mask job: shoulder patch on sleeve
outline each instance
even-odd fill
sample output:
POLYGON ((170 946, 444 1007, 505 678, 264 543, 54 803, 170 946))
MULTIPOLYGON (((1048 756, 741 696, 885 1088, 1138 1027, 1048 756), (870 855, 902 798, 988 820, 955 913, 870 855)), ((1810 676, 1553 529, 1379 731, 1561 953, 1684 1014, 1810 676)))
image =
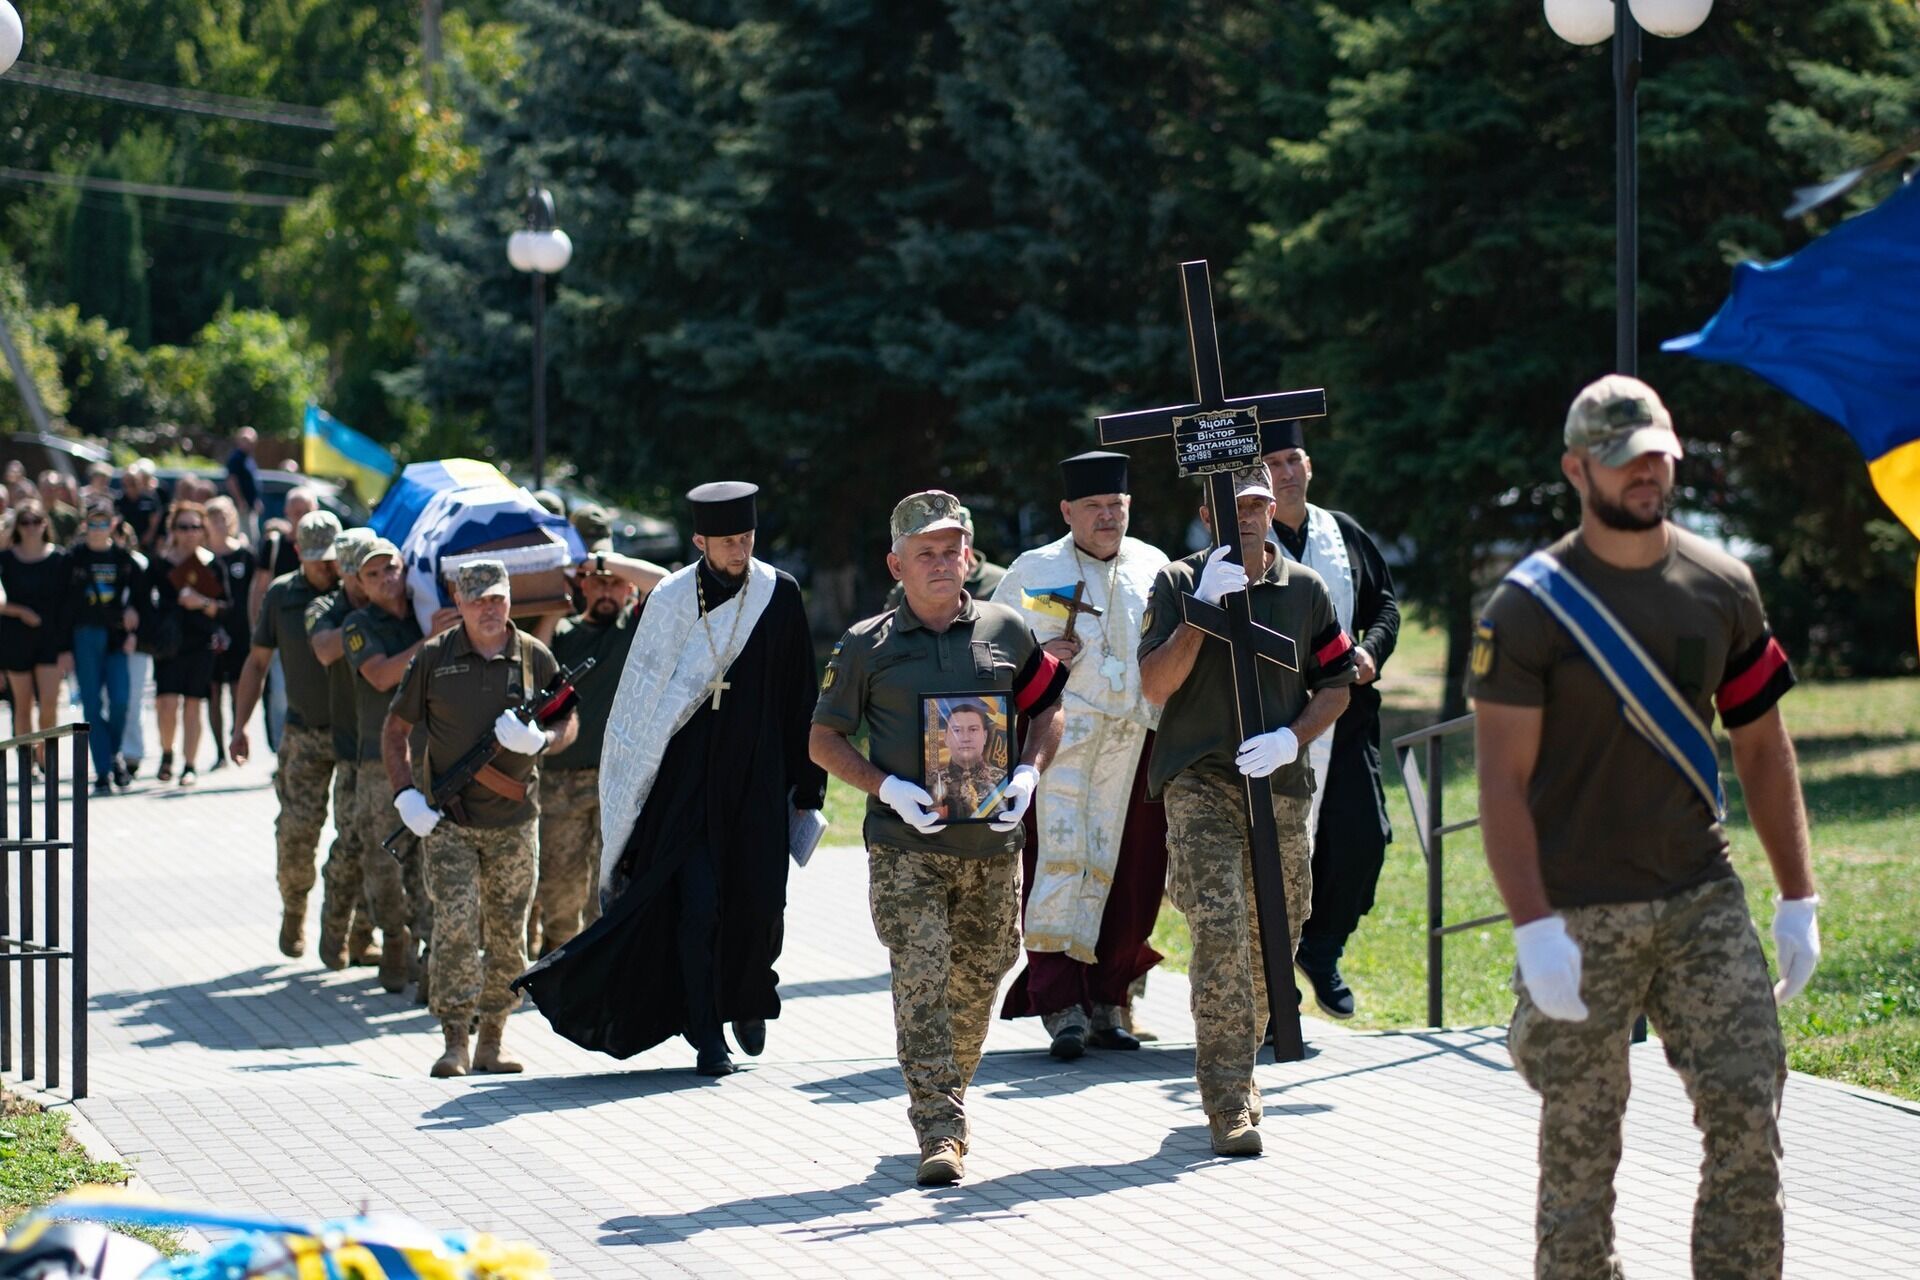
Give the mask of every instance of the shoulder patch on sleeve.
POLYGON ((360 628, 356 627, 349 630, 346 635, 345 640, 348 649, 356 653, 360 652, 366 645, 366 639, 360 628))
POLYGON ((1470 654, 1470 669, 1475 678, 1484 680, 1492 674, 1497 658, 1497 648, 1495 626, 1490 620, 1483 618, 1477 622, 1470 654))

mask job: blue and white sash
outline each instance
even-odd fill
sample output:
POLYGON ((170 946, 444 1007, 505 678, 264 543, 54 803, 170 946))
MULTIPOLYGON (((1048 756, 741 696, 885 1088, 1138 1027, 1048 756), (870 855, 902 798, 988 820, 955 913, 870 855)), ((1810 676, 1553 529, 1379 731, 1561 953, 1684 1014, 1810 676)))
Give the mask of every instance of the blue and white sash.
POLYGON ((1623 716, 1698 792, 1718 820, 1725 820, 1726 804, 1715 743, 1709 730, 1664 673, 1609 609, 1552 554, 1539 550, 1511 570, 1504 579, 1528 591, 1563 625, 1620 698, 1623 716))

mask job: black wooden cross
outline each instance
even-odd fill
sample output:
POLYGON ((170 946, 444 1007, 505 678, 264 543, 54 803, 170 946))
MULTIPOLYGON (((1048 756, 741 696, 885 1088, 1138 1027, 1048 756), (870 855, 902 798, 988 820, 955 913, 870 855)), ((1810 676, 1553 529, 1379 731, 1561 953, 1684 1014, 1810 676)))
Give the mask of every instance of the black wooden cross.
MULTIPOLYGON (((1181 276, 1196 402, 1099 418, 1100 443, 1108 447, 1174 436, 1184 420, 1212 411, 1251 408, 1262 423, 1323 416, 1326 412, 1325 390, 1314 389, 1247 397, 1228 397, 1225 392, 1206 260, 1182 263, 1181 276)), ((1295 1061, 1305 1057, 1298 1012, 1294 999, 1289 924, 1268 779, 1241 778, 1249 817, 1256 906, 1276 1061, 1295 1061)), ((1300 664, 1295 640, 1252 620, 1247 592, 1228 595, 1222 608, 1184 594, 1181 601, 1185 622, 1228 643, 1232 656, 1239 741, 1267 731, 1257 680, 1257 661, 1266 660, 1298 672, 1300 664)), ((1221 469, 1206 476, 1215 545, 1228 547, 1228 561, 1243 564, 1236 517, 1237 506, 1231 471, 1221 469)))

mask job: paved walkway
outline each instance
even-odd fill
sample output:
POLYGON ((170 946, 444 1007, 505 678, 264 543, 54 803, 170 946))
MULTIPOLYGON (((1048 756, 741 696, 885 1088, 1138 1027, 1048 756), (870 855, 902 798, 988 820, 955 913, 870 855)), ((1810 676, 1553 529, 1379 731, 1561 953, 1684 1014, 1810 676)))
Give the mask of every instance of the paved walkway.
MULTIPOLYGON (((437 1029, 422 1009, 380 992, 369 969, 336 974, 277 955, 269 761, 207 775, 195 793, 155 787, 94 804, 94 1091, 80 1111, 161 1192, 224 1206, 312 1216, 391 1206, 438 1225, 466 1224, 532 1240, 553 1255, 556 1275, 895 1276, 1198 1274, 1335 1277, 1516 1276, 1530 1273, 1535 1104, 1510 1067, 1499 1029, 1373 1035, 1310 1024, 1307 1062, 1259 1068, 1267 1099, 1265 1160, 1214 1159, 1195 1102, 1184 982, 1158 975, 1143 1013, 1166 1037, 1158 1049, 1053 1063, 1034 1024, 997 1023, 971 1099, 977 1127, 967 1183, 952 1189, 916 1191, 902 1088, 893 1061, 886 958, 867 921, 863 854, 828 848, 793 879, 782 1019, 772 1025, 767 1055, 733 1079, 702 1081, 679 1043, 620 1064, 573 1049, 530 1011, 514 1016, 509 1041, 530 1063, 525 1077, 431 1081, 437 1029)), ((1920 1244, 1920 1109, 1795 1076, 1786 1101, 1791 1275, 1810 1277, 1914 1276, 1920 1244)), ((1638 1048, 1618 1220, 1623 1251, 1635 1276, 1682 1276, 1699 1151, 1688 1106, 1654 1045, 1638 1048)))

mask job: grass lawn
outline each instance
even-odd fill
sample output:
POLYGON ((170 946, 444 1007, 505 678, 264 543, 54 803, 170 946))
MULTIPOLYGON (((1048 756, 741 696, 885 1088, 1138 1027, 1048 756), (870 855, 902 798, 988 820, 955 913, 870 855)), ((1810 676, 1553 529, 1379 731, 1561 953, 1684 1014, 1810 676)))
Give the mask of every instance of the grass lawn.
MULTIPOLYGON (((1781 704, 1798 746, 1813 830, 1824 955, 1807 992, 1781 1010, 1793 1068, 1920 1100, 1920 812, 1920 678, 1804 683, 1781 704)), ((1360 999, 1356 1026, 1380 1029, 1425 1026, 1426 866, 1419 853, 1405 791, 1391 762, 1386 790, 1395 833, 1373 911, 1350 943, 1342 968, 1360 999)), ((1505 1024, 1512 1009, 1510 931, 1504 923, 1449 936, 1445 956, 1445 1019, 1450 1026, 1505 1024)), ((1440 701, 1445 644, 1438 631, 1409 624, 1383 683, 1384 740, 1435 721, 1440 701)), ((1464 921, 1500 911, 1475 831, 1448 836, 1444 856, 1447 918, 1464 921)), ((1726 766, 1734 863, 1745 880, 1769 956, 1772 883, 1729 762, 1726 766)), ((1446 817, 1450 821, 1471 816, 1475 807, 1471 742, 1457 738, 1447 754, 1446 817)), ((858 844, 863 798, 835 781, 828 792, 829 842, 858 844)), ((1166 905, 1153 940, 1174 968, 1184 968, 1189 946, 1183 917, 1166 905)))
MULTIPOLYGON (((52 1201, 69 1190, 84 1185, 122 1183, 130 1173, 122 1164, 91 1160, 84 1149, 66 1133, 66 1118, 9 1094, 0 1094, 0 1232, 8 1229, 24 1212, 52 1201)), ((170 1256, 182 1251, 175 1232, 125 1226, 122 1230, 146 1241, 170 1256)))

